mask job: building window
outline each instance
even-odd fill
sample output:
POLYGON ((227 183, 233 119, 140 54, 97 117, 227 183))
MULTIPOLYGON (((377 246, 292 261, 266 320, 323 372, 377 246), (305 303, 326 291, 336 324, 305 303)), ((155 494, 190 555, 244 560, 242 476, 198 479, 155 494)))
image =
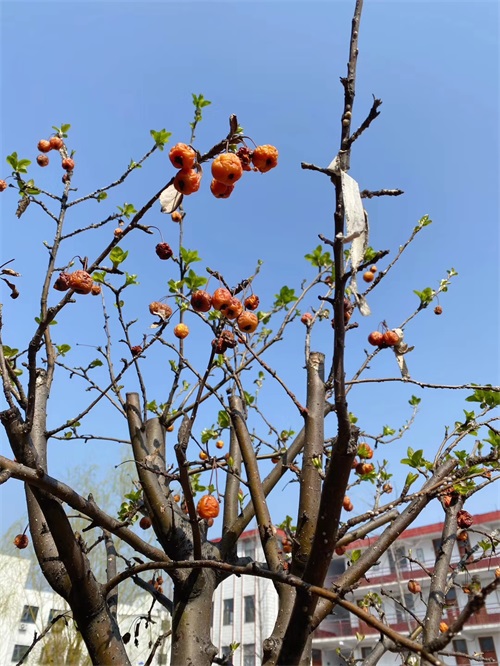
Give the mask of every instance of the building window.
POLYGON ((52 623, 55 618, 57 617, 65 614, 65 611, 56 609, 51 609, 49 613, 48 620, 48 624, 52 623))
POLYGON ((425 562, 424 561, 424 550, 421 548, 416 548, 416 559, 421 563, 425 562))
POLYGON ((244 596, 244 622, 255 622, 255 601, 254 596, 244 596))
POLYGON ((486 637, 478 637, 481 652, 485 661, 489 659, 490 666, 498 666, 498 661, 493 638, 490 636, 486 637))
POLYGON ((25 605, 23 609, 22 615, 20 621, 22 623, 34 623, 37 617, 39 608, 35 606, 25 605))
POLYGON ((230 646, 222 646, 221 648, 221 652, 223 657, 229 656, 232 654, 230 646))
POLYGON ((457 639, 453 641, 453 651, 458 654, 455 655, 456 664, 460 666, 470 666, 470 659, 466 656, 464 656, 468 654, 467 642, 462 639, 457 639))
POLYGON ((256 655, 255 654, 255 644, 243 644, 243 657, 242 666, 255 666, 256 661, 255 660, 256 655))
POLYGON ((369 656, 372 651, 373 648, 368 646, 363 646, 365 647, 361 647, 361 656, 364 661, 368 656, 369 656))
POLYGON ((312 661, 311 666, 322 666, 322 651, 318 649, 312 649, 312 661))
POLYGON ((243 541, 241 544, 241 556, 244 557, 249 557, 253 559, 255 559, 255 542, 252 540, 246 540, 248 541, 243 541))
POLYGON ((234 599, 224 599, 223 616, 223 625, 230 625, 233 623, 234 607, 234 599))
POLYGON ((402 570, 406 570, 408 567, 408 561, 406 557, 406 552, 404 546, 400 546, 396 548, 396 557, 397 563, 401 571, 402 570))
POLYGON ((27 653, 30 647, 31 646, 15 644, 14 648, 11 661, 16 663, 23 659, 23 658, 27 653))
POLYGON ((451 587, 448 591, 445 598, 445 604, 447 608, 457 608, 457 595, 455 587, 451 587))

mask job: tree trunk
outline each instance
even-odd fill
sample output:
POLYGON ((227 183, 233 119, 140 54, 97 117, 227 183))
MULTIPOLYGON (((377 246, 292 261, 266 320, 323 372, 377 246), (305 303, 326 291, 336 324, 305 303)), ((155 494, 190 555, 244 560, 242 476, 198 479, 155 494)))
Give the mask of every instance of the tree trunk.
POLYGON ((210 634, 211 625, 210 621, 213 595, 216 587, 216 573, 208 570, 200 570, 192 572, 184 582, 174 584, 174 598, 173 602, 171 666, 210 666, 217 653, 217 648, 213 645, 210 634))

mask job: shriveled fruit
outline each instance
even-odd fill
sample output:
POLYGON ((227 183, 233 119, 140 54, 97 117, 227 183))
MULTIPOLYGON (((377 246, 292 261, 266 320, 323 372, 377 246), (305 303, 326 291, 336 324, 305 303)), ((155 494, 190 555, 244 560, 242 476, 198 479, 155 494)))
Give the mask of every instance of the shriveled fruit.
POLYGON ((495 578, 500 578, 500 567, 497 567, 495 570, 495 578))
POLYGON ((391 484, 387 483, 385 483, 382 488, 382 491, 385 493, 391 493, 393 490, 393 488, 391 484))
POLYGON ((52 136, 49 141, 50 145, 51 148, 55 150, 60 150, 63 145, 63 139, 57 136, 52 136))
POLYGON ((438 305, 434 308, 434 313, 437 315, 441 315, 443 311, 442 307, 438 305))
POLYGON ((345 496, 343 500, 343 506, 344 510, 349 512, 353 510, 353 504, 349 497, 347 496, 345 496))
POLYGON ((388 346, 394 346, 400 343, 400 339, 399 335, 394 331, 392 330, 387 330, 383 335, 383 344, 387 345, 388 346))
POLYGON ((237 155, 233 153, 224 153, 219 155, 213 160, 211 168, 212 175, 214 179, 225 185, 232 185, 241 178, 243 171, 241 162, 237 155))
POLYGON ((441 633, 444 633, 449 630, 447 629, 449 628, 447 623, 443 621, 439 623, 439 629, 441 633))
POLYGON ((378 270, 376 265, 372 265, 369 270, 374 274, 377 273, 377 269, 378 270))
POLYGON ((347 550, 345 546, 339 546, 335 548, 335 553, 339 556, 341 556, 345 554, 346 550, 347 550))
POLYGON ((199 516, 204 519, 215 518, 219 515, 220 508, 219 501, 212 495, 204 495, 199 501, 197 507, 197 511, 199 516))
POLYGON ((174 211, 171 215, 171 220, 176 223, 180 223, 182 220, 182 214, 178 211, 174 211))
POLYGON ((212 296, 212 307, 216 310, 220 311, 224 311, 230 303, 232 296, 228 289, 223 288, 219 288, 215 290, 212 296))
POLYGON ((212 300, 211 295, 207 292, 203 290, 198 290, 193 292, 191 296, 190 302, 193 309, 198 312, 207 312, 211 309, 212 305, 212 300))
POLYGON ((252 157, 253 151, 246 146, 242 146, 237 150, 237 155, 240 160, 242 167, 243 171, 252 171, 252 157))
POLYGON ((131 352, 134 357, 138 356, 142 353, 143 349, 142 346, 138 345, 136 345, 131 347, 131 352))
POLYGON ((163 260, 169 260, 173 255, 173 251, 167 242, 157 243, 155 250, 158 257, 163 260))
POLYGON ((278 151, 274 146, 266 144, 266 145, 257 146, 253 152, 252 157, 252 161, 257 170, 264 173, 276 167, 278 163, 278 151))
POLYGON ((373 450, 368 443, 364 442, 363 442, 358 445, 357 452, 357 454, 360 458, 369 459, 373 458, 373 450))
POLYGON ((69 287, 74 291, 79 294, 88 294, 92 291, 93 281, 92 276, 86 271, 82 270, 78 270, 68 275, 68 279, 69 287))
POLYGON ((293 547, 292 542, 288 539, 283 538, 282 543, 282 549, 284 553, 288 554, 292 552, 293 547))
POLYGON ((249 310, 253 311, 257 309, 260 303, 259 297, 255 294, 253 294, 249 296, 244 300, 244 305, 247 310, 249 310))
POLYGON ((201 451, 199 455, 200 460, 204 460, 202 461, 208 460, 209 456, 208 455, 205 451, 201 451))
POLYGON ((208 518, 206 522, 207 522, 207 527, 212 527, 214 523, 214 519, 212 518, 208 518))
POLYGON ((66 291, 70 288, 69 281, 69 274, 65 272, 61 272, 58 277, 54 283, 53 288, 59 291, 66 291))
POLYGON ((461 542, 467 542, 468 540, 468 532, 465 530, 461 530, 463 531, 458 532, 457 536, 457 540, 461 542))
POLYGON ((123 233, 123 229, 120 227, 116 227, 114 231, 114 237, 117 238, 121 237, 123 233))
POLYGON ((228 330, 224 330, 218 338, 212 340, 212 346, 216 354, 223 354, 227 349, 231 349, 235 348, 237 343, 233 333, 228 330))
POLYGON ((173 496, 173 500, 178 503, 179 502, 181 498, 180 495, 177 494, 173 496))
POLYGON ((216 448, 220 449, 224 448, 224 441, 222 440, 217 440, 216 443, 216 448))
POLYGON ((468 512, 464 510, 460 510, 457 515, 457 523, 458 527, 462 529, 466 529, 470 527, 473 523, 473 519, 472 515, 468 512))
POLYGON ((237 321, 237 325, 240 330, 244 332, 251 333, 255 331, 258 326, 259 321, 257 315, 251 312, 245 311, 238 316, 237 321))
POLYGON ((417 594, 421 592, 421 586, 419 582, 411 578, 408 582, 407 586, 409 591, 413 594, 417 594))
POLYGON ((143 516, 140 520, 139 524, 140 528, 145 530, 150 528, 152 524, 151 519, 147 516, 143 516))
POLYGON ((37 163, 40 167, 45 167, 49 164, 49 160, 48 156, 44 154, 39 154, 36 159, 37 163))
POLYGON ((384 338, 384 334, 379 331, 374 331, 369 334, 368 338, 368 342, 372 345, 376 346, 380 346, 383 342, 384 338))
POLYGON ((454 504, 455 504, 458 498, 456 494, 450 493, 443 496, 443 504, 445 508, 448 508, 454 504))
POLYGON ((73 170, 75 166, 75 161, 71 158, 64 158, 61 163, 63 169, 69 172, 73 170))
POLYGON ((13 543, 18 549, 25 549, 29 544, 29 537, 25 534, 19 534, 14 538, 13 543))
POLYGON ((302 323, 307 326, 310 326, 312 322, 313 318, 313 316, 311 313, 307 312, 301 316, 301 323, 302 323))
POLYGON ((370 271, 366 271, 363 275, 363 280, 368 283, 372 282, 374 279, 374 273, 373 273, 370 271))
POLYGON ((243 306, 240 300, 236 297, 232 297, 228 305, 223 311, 223 313, 226 318, 231 320, 236 319, 241 315, 243 310, 243 306))
POLYGON ((187 325, 183 323, 180 323, 174 327, 174 334, 177 338, 182 339, 186 338, 189 334, 189 329, 187 325))
POLYGON ((172 147, 169 153, 169 158, 173 166, 179 169, 192 169, 196 161, 196 152, 192 147, 184 143, 179 143, 172 147))
POLYGON ((175 176, 173 184, 176 190, 184 195, 188 195, 198 191, 201 181, 201 173, 200 173, 193 169, 181 169, 175 176))
POLYGON ((96 283, 95 282, 92 286, 90 294, 94 296, 100 295, 102 290, 100 285, 96 283))
POLYGON ((173 432, 174 430, 174 425, 172 424, 170 424, 166 429, 167 432, 173 432))
POLYGON ((38 142, 37 147, 37 148, 41 153, 45 153, 49 152, 52 148, 52 147, 49 140, 48 140, 43 139, 38 142))
POLYGON ((2 192, 6 190, 8 186, 7 182, 5 180, 1 179, 0 180, 0 192, 2 192))
POLYGON ((357 464, 356 469, 356 473, 362 476, 365 475, 372 473, 375 469, 373 464, 361 462, 357 464))
POLYGON ((149 304, 149 310, 152 315, 156 315, 160 317, 165 322, 172 314, 172 308, 168 304, 155 301, 149 304))
POLYGON ((219 181, 212 179, 210 186, 210 191, 216 198, 220 198, 224 199, 229 198, 234 189, 234 185, 227 185, 219 181))

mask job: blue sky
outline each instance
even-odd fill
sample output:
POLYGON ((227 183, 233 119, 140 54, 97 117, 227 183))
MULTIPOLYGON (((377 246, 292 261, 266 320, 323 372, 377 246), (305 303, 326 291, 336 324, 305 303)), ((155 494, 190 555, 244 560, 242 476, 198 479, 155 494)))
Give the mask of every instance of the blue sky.
MULTIPOLYGON (((318 244, 317 234, 332 235, 334 192, 325 176, 300 169, 301 160, 327 166, 338 150, 342 91, 338 78, 345 74, 353 2, 323 2, 4 2, 1 7, 1 152, 36 159, 36 142, 50 134, 52 125, 71 123, 69 146, 77 151, 74 183, 80 196, 117 178, 132 158, 138 160, 151 145, 149 130, 167 128, 174 142, 188 140, 192 93, 202 93, 212 101, 197 132, 197 146, 202 153, 227 134, 227 118, 232 112, 257 143, 273 143, 280 151, 279 168, 264 176, 248 174, 228 201, 217 201, 208 194, 208 173, 202 191, 184 202, 188 214, 184 245, 198 249, 205 265, 221 270, 231 284, 250 274, 259 258, 265 262, 255 288, 265 309, 283 284, 299 289, 302 278, 313 274, 302 258, 318 244)), ((402 188, 405 197, 367 201, 373 248, 391 250, 391 258, 421 216, 428 213, 434 221, 408 250, 405 258, 370 297, 373 315, 348 336, 347 373, 350 377, 363 358, 367 335, 383 318, 396 327, 418 304, 412 290, 437 285, 449 267, 459 271, 449 292, 440 299, 444 314, 437 318, 430 307, 408 326, 406 337, 415 348, 407 359, 413 378, 434 383, 499 383, 498 324, 498 5, 493 2, 375 2, 367 0, 362 18, 354 126, 363 121, 374 95, 383 99, 380 116, 354 147, 350 172, 363 189, 402 188)), ((407 400, 413 393, 423 399, 414 428, 401 440, 379 454, 397 462, 409 446, 435 451, 447 426, 462 417, 467 391, 441 392, 389 383, 352 390, 348 402, 363 429, 376 434, 385 423, 397 428, 410 416, 407 400)), ((4 342, 24 349, 38 308, 37 282, 46 262, 42 241, 50 238, 51 223, 31 208, 20 221, 14 217, 15 199, 11 191, 0 196, 3 261, 16 257, 16 267, 22 274, 20 299, 12 302, 4 295, 4 342)), ((166 152, 158 153, 109 201, 73 209, 72 228, 99 220, 126 200, 139 206, 173 174, 166 152)), ((76 365, 95 358, 94 345, 102 343, 102 326, 96 301, 83 300, 60 316, 57 341, 72 343, 76 365)), ((149 236, 124 245, 130 252, 128 271, 138 273, 141 284, 130 297, 131 311, 167 293, 168 270, 155 260, 149 236)), ((73 469, 95 462, 107 476, 125 454, 116 444, 53 443, 50 450, 51 472, 63 479, 73 469)), ((289 339, 267 357, 304 401, 303 329, 297 321, 289 339)), ((50 426, 63 422, 86 396, 78 385, 66 381, 56 387, 50 406, 50 426)), ((0 489, 2 530, 23 513, 21 485, 11 481, 0 489)), ((277 428, 299 428, 298 417, 278 390, 266 393, 266 411, 278 414, 277 428)), ((44 171, 33 165, 30 172, 43 189, 60 189, 60 167, 53 163, 44 171)), ((154 398, 161 401, 169 381, 168 371, 159 364, 146 370, 154 398)), ((84 427, 123 436, 123 425, 103 410, 84 427)), ((112 230, 81 239, 72 253, 93 257, 112 230)), ((398 376, 394 358, 380 353, 367 376, 398 376)), ((165 239, 175 245, 175 226, 155 207, 146 221, 161 228, 165 239)), ((313 348, 331 353, 331 330, 326 323, 313 334, 313 348)), ((289 485, 272 500, 276 520, 289 508, 289 485)), ((487 507, 499 506, 498 491, 490 491, 487 507)), ((484 508, 484 498, 470 502, 478 511, 484 508)), ((0 451, 9 452, 4 436, 0 434, 0 451)), ((9 175, 4 161, 0 177, 9 175)), ((439 519, 439 508, 429 517, 439 519)))

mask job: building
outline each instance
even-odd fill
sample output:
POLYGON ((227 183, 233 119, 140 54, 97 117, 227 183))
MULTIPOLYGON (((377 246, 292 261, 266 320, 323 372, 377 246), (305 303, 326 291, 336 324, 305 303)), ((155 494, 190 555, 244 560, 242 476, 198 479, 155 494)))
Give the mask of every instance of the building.
MULTIPOLYGON (((67 664, 74 666, 90 666, 86 648, 72 621, 68 606, 62 598, 51 590, 43 589, 42 584, 38 585, 31 580, 31 561, 23 557, 0 554, 0 665, 5 666, 18 664, 32 644, 35 634, 40 636, 54 618, 60 616, 43 640, 39 641, 22 662, 28 666, 35 665, 43 666, 67 664)), ((145 617, 151 609, 151 597, 141 592, 135 596, 132 604, 118 604, 118 621, 122 634, 131 633, 127 648, 131 663, 138 666, 145 663, 160 632, 166 633, 171 627, 170 616, 166 610, 156 604, 151 611, 151 622, 147 623, 145 617)), ((152 663, 156 666, 170 664, 170 644, 167 639, 162 646, 156 651, 152 663)))
MULTIPOLYGON (((407 635, 418 626, 417 619, 423 617, 425 609, 422 599, 426 599, 430 583, 429 575, 432 571, 441 542, 442 522, 406 530, 393 546, 367 574, 348 600, 360 601, 369 593, 379 594, 387 622, 396 630, 407 635), (409 593, 408 582, 411 578, 421 585, 422 595, 409 593), (416 563, 409 561, 408 556, 424 565, 428 573, 423 571, 416 563), (397 602, 399 601, 416 616, 416 620, 397 602)), ((500 558, 494 549, 488 551, 488 556, 478 560, 478 555, 484 551, 476 545, 481 541, 492 543, 485 535, 495 536, 500 540, 500 510, 474 516, 473 528, 467 532, 468 541, 456 542, 452 562, 467 561, 467 571, 463 569, 456 579, 457 585, 451 587, 447 595, 443 621, 450 625, 467 602, 471 587, 478 584, 485 585, 493 580, 496 568, 500 566, 500 558)), ((313 644, 313 666, 334 666, 345 663, 340 654, 351 655, 360 660, 367 656, 380 637, 378 631, 337 607, 315 633, 313 644)), ((485 608, 470 618, 463 630, 446 649, 459 655, 445 657, 445 663, 468 666, 473 662, 463 655, 472 654, 480 655, 489 660, 489 666, 497 666, 500 653, 500 589, 487 598, 485 608)), ((350 551, 371 547, 376 538, 351 543, 343 557, 335 557, 330 568, 330 582, 347 567, 350 551)), ((393 654, 387 652, 377 664, 381 666, 393 666, 401 661, 393 654)))
MULTIPOLYGON (((219 654, 228 654, 231 650, 231 645, 239 644, 232 658, 233 666, 257 666, 262 660, 262 643, 272 632, 278 609, 278 598, 271 580, 251 576, 231 576, 219 585, 214 596, 212 619, 212 641, 219 649, 219 654)), ((265 562, 265 559, 257 529, 244 532, 238 542, 237 551, 239 557, 249 557, 259 562, 265 562)))
MULTIPOLYGON (((423 600, 429 585, 429 577, 419 566, 409 561, 408 556, 422 563, 428 571, 434 566, 436 553, 439 548, 443 523, 437 523, 406 530, 393 546, 368 573, 348 600, 358 601, 371 592, 380 596, 386 619, 394 629, 407 634, 417 626, 417 621, 397 603, 398 599, 418 617, 423 617, 424 605, 419 596, 408 592, 408 581, 414 578, 421 586, 423 600), (381 588, 390 596, 380 595, 381 588)), ((231 577, 222 583, 215 593, 212 622, 213 629, 212 640, 222 653, 228 653, 231 644, 240 644, 233 656, 233 666, 256 666, 261 663, 262 641, 271 634, 278 611, 277 595, 271 581, 250 576, 231 577)), ((342 654, 362 661, 379 639, 379 632, 337 607, 315 633, 313 640, 313 666, 337 666, 345 664, 342 654)), ((482 653, 483 657, 490 659, 489 666, 497 666, 500 653, 500 590, 488 598, 485 609, 471 618, 459 636, 448 646, 447 651, 465 654, 482 653)), ((464 571, 458 577, 459 588, 451 587, 447 597, 447 607, 442 620, 451 623, 466 603, 468 586, 491 581, 500 562, 500 557, 490 552, 490 556, 480 561, 467 564, 468 573, 464 571)), ((475 516, 468 542, 457 542, 452 562, 457 563, 484 538, 483 534, 496 535, 500 539, 500 510, 475 516)), ((238 545, 238 556, 250 556, 261 562, 265 561, 257 529, 243 533, 238 545)), ((351 551, 371 547, 374 538, 351 543, 344 556, 335 556, 330 567, 330 582, 346 569, 351 551)), ((400 658, 390 652, 378 661, 379 666, 393 666, 401 662, 400 658)), ((465 657, 453 656, 444 660, 451 665, 469 666, 470 660, 465 657)))

